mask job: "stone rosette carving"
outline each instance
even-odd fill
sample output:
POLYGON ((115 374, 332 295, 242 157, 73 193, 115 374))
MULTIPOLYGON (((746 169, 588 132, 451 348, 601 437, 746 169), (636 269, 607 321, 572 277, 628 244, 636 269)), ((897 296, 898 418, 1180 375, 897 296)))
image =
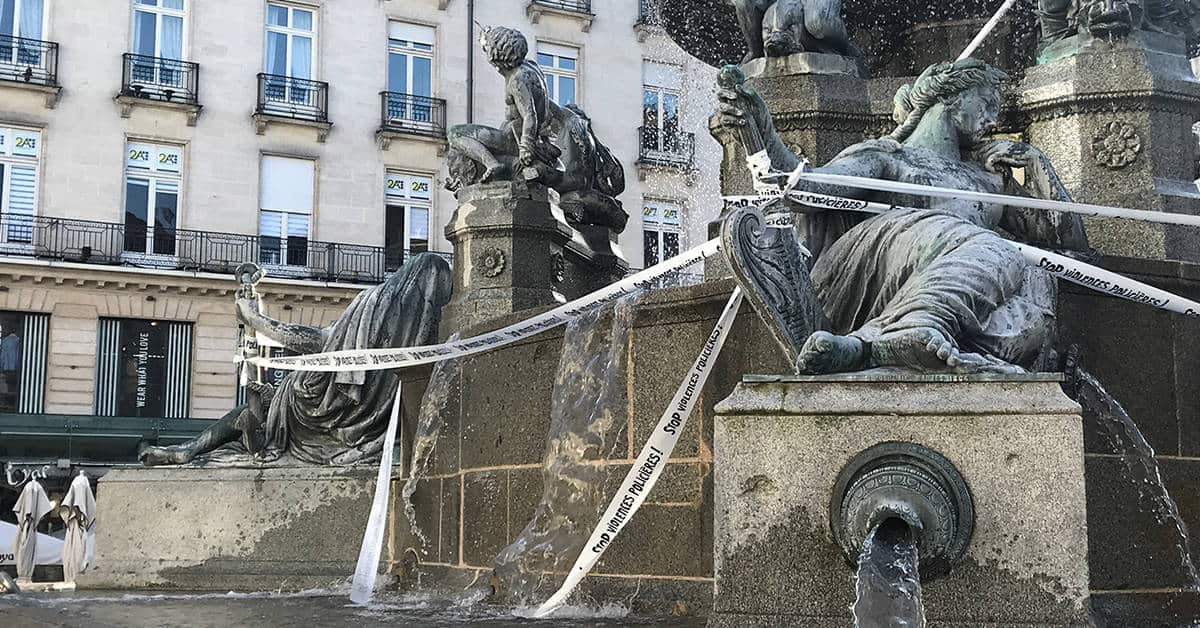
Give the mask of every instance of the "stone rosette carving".
POLYGON ((1112 169, 1121 169, 1133 163, 1136 159, 1142 148, 1141 138, 1131 124, 1121 121, 1114 121, 1106 124, 1094 138, 1092 144, 1094 157, 1097 163, 1112 169))
POLYGON ((503 251, 498 248, 493 248, 485 250, 480 261, 481 272, 485 277, 492 278, 499 276, 505 270, 506 264, 506 257, 503 251))

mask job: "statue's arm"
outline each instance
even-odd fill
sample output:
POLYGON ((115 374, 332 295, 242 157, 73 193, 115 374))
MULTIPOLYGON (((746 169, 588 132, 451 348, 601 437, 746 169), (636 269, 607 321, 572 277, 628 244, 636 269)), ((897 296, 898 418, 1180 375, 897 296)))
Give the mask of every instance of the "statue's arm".
MULTIPOLYGON (((1049 158, 1037 148, 1025 143, 999 139, 979 150, 980 158, 986 168, 1005 175, 1006 194, 1067 202, 1073 200, 1060 179, 1049 158), (1017 183, 1009 168, 1022 168, 1024 172, 1024 183, 1017 183)), ((1090 249, 1082 218, 1079 214, 1006 206, 999 226, 1023 241, 1058 248, 1082 251, 1090 249)))
MULTIPOLYGON (((873 141, 849 147, 824 166, 809 169, 812 173, 851 176, 876 179, 892 179, 892 160, 889 152, 875 147, 873 141)), ((802 180, 797 186, 798 190, 819 194, 854 199, 867 199, 873 192, 861 188, 824 183, 820 183, 802 180)))
POLYGON ((532 157, 537 145, 541 120, 534 102, 534 95, 528 82, 528 77, 518 73, 514 78, 514 86, 517 91, 514 98, 514 104, 521 118, 521 127, 517 136, 517 141, 523 163, 532 157))
POLYGON ((323 350, 328 336, 328 330, 280 321, 266 316, 258 310, 257 301, 253 299, 239 298, 236 303, 238 319, 252 330, 267 337, 294 352, 301 354, 319 353, 323 350))

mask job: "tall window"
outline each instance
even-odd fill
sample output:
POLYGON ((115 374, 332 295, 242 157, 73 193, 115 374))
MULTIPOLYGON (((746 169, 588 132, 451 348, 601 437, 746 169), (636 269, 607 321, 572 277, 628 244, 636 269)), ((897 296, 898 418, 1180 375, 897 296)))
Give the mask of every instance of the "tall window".
POLYGON ((264 156, 262 161, 260 187, 260 261, 267 264, 307 266, 310 219, 312 215, 315 174, 315 162, 310 160, 270 156, 264 156))
POLYGON ((38 131, 0 127, 0 250, 13 247, 26 248, 33 243, 33 219, 36 214, 39 153, 42 135, 38 131))
POLYGON ((434 58, 434 28, 400 22, 389 22, 387 90, 389 94, 388 103, 388 118, 395 120, 429 122, 431 118, 431 104, 427 99, 432 96, 432 70, 434 58))
POLYGON ((42 40, 44 24, 44 0, 0 0, 0 64, 41 67, 42 63, 40 48, 26 44, 15 39, 42 40))
POLYGON ((643 67, 644 84, 643 99, 643 114, 642 149, 644 154, 648 151, 677 152, 679 135, 679 95, 681 90, 680 67, 645 60, 643 67))
POLYGON ((155 85, 171 87, 180 87, 183 77, 176 64, 155 63, 153 59, 183 60, 185 29, 185 0, 133 0, 133 16, 131 52, 140 57, 132 59, 131 79, 143 85, 155 85))
POLYGON ((386 180, 385 257, 388 271, 396 270, 404 263, 409 255, 429 251, 429 220, 431 205, 431 179, 426 176, 397 173, 388 173, 386 180))
POLYGON ((644 266, 649 267, 678 255, 680 250, 680 208, 678 204, 666 201, 648 199, 644 201, 643 214, 644 256, 644 266))
POLYGON ((0 311, 0 413, 42 413, 43 409, 49 316, 45 314, 4 311, 0 311))
POLYGON ((182 155, 179 147, 131 142, 127 144, 126 154, 124 240, 124 251, 132 253, 149 253, 161 255, 174 255, 176 251, 176 232, 178 220, 178 208, 182 167, 182 155))
POLYGON ((561 106, 576 103, 579 49, 543 42, 537 42, 537 61, 546 76, 549 95, 552 100, 561 106))
POLYGON ((95 410, 96 416, 112 416, 158 418, 184 418, 188 417, 192 350, 192 323, 148 320, 101 318, 99 322, 95 410))
MULTIPOLYGON (((272 3, 267 5, 265 74, 308 80, 313 78, 316 58, 316 23, 314 11, 281 4, 272 3)), ((280 79, 267 81, 266 96, 271 100, 280 101, 284 100, 296 103, 309 103, 311 91, 309 87, 280 79)))

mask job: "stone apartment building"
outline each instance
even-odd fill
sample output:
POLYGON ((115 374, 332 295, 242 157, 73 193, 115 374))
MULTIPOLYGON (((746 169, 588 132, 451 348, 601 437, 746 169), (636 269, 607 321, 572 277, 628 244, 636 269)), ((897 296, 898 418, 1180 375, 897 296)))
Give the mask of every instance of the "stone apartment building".
POLYGON ((0 0, 0 459, 128 459, 140 441, 184 438, 231 408, 240 393, 232 360, 239 334, 233 313, 234 267, 246 261, 261 263, 269 273, 260 287, 269 315, 316 326, 332 321, 362 287, 377 283, 412 252, 449 252, 442 230, 457 205, 443 185, 447 127, 470 121, 495 125, 503 118, 502 78, 488 66, 476 43, 480 26, 507 25, 525 31, 557 101, 578 103, 591 115, 596 133, 624 163, 629 187, 621 199, 632 218, 619 246, 633 267, 650 265, 704 239, 704 224, 716 216, 720 151, 705 130, 714 72, 683 54, 656 26, 646 0, 0 0))

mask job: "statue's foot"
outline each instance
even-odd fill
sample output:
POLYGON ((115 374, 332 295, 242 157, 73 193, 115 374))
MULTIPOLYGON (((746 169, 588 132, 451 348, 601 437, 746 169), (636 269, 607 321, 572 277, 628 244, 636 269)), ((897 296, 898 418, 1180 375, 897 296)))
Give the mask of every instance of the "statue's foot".
POLYGON ((815 375, 854 371, 866 366, 867 349, 861 339, 850 336, 838 336, 822 330, 812 334, 806 341, 797 360, 797 367, 800 372, 815 375))
POLYGON ((187 464, 195 457, 190 450, 181 446, 146 446, 139 451, 138 457, 140 462, 145 466, 178 465, 187 464))
POLYGON ((1000 373, 1004 374, 1025 373, 1024 369, 990 356, 960 351, 955 343, 933 328, 918 328, 885 335, 871 343, 871 361, 877 365, 910 368, 918 370, 969 374, 974 373, 1000 373))

